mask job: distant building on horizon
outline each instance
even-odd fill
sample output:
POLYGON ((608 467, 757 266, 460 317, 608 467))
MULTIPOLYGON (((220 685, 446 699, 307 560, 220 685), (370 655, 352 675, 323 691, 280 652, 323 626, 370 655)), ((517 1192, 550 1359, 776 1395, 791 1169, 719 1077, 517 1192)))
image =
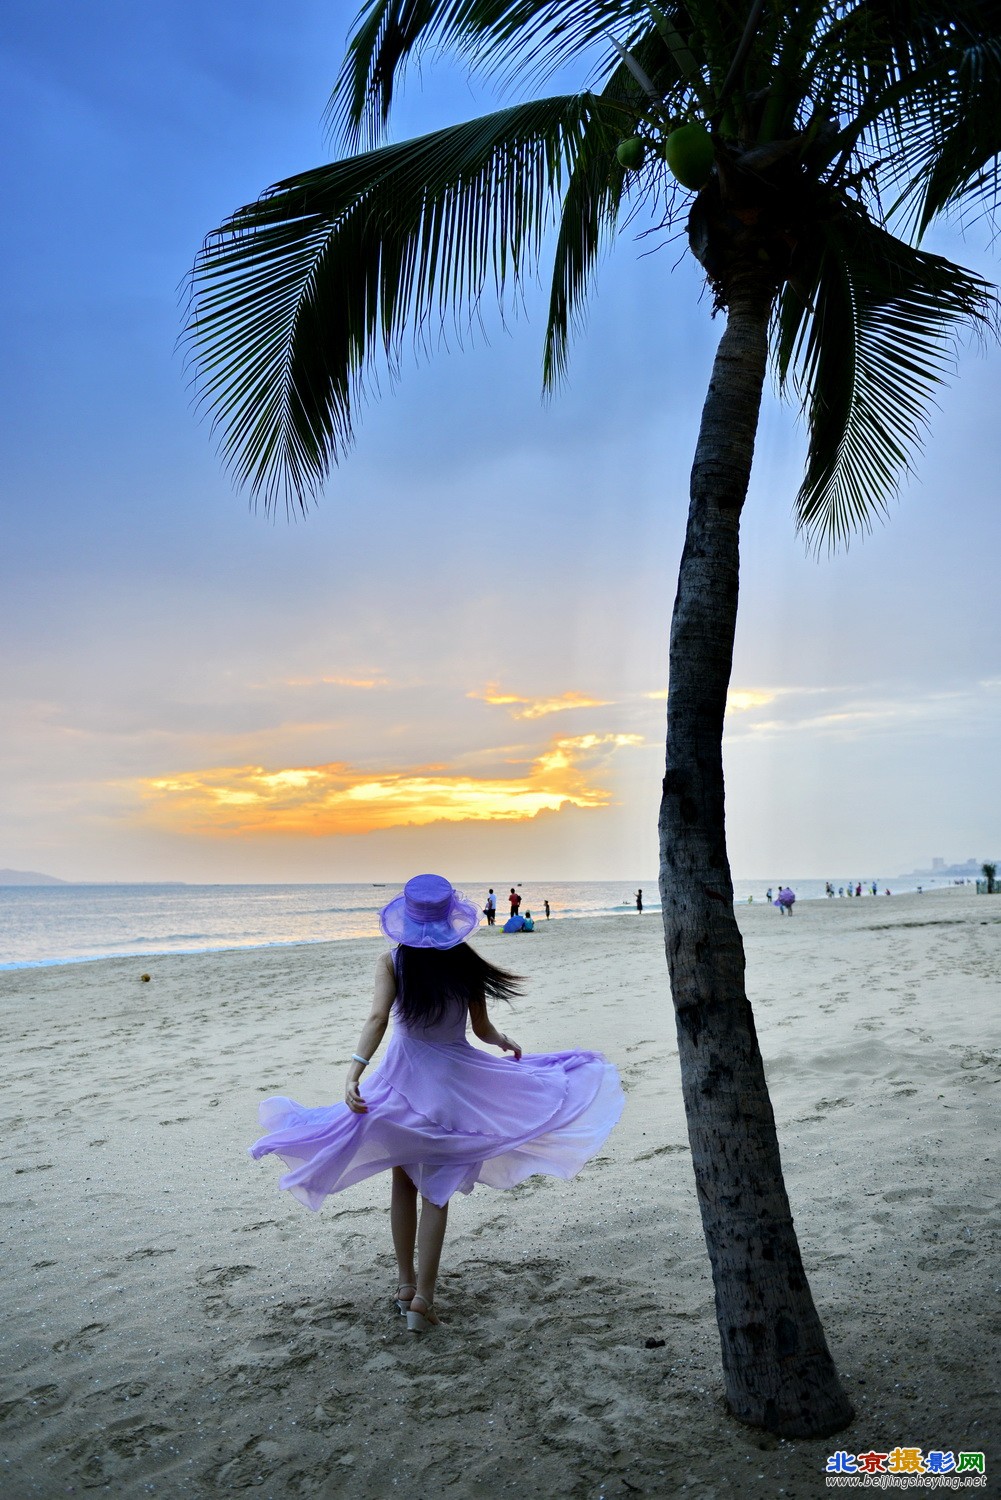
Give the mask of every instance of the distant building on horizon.
POLYGON ((962 863, 946 864, 944 857, 936 856, 931 859, 931 868, 916 869, 899 878, 926 877, 952 878, 967 877, 974 877, 980 874, 983 861, 971 858, 962 863))

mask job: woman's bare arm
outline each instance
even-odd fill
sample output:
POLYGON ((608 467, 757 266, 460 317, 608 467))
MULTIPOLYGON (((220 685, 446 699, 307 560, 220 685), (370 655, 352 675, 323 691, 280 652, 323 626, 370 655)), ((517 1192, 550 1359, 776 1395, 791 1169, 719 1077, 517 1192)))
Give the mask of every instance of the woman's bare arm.
MULTIPOLYGON (((382 1040, 387 1028, 391 1008, 396 995, 396 977, 392 959, 389 954, 383 954, 377 964, 373 999, 369 1015, 362 1029, 356 1050, 360 1056, 370 1061, 382 1040)), ((365 1065, 353 1059, 349 1065, 345 1090, 345 1102, 352 1111, 358 1113, 368 1112, 360 1091, 359 1084, 365 1065)))
POLYGON ((479 999, 469 1003, 469 1014, 472 1027, 476 1037, 490 1045, 498 1046, 504 1051, 514 1052, 515 1060, 520 1060, 523 1051, 518 1043, 498 1031, 489 1018, 485 1000, 479 999))

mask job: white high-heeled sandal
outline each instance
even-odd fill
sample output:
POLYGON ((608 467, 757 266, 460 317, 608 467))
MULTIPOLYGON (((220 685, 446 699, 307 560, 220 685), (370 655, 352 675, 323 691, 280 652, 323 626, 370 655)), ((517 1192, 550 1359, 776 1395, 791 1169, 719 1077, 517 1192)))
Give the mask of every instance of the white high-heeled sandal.
POLYGON ((434 1311, 433 1305, 417 1292, 411 1301, 410 1307, 406 1314, 407 1326, 408 1331, 417 1332, 425 1332, 435 1327, 440 1326, 436 1317, 433 1321, 426 1315, 434 1311), (424 1313, 414 1310, 412 1303, 419 1299, 424 1306, 424 1313))
POLYGON ((399 1283, 393 1305, 399 1315, 404 1317, 408 1314, 412 1298, 401 1297, 401 1293, 407 1290, 411 1290, 413 1294, 416 1294, 416 1284, 412 1283, 399 1283))

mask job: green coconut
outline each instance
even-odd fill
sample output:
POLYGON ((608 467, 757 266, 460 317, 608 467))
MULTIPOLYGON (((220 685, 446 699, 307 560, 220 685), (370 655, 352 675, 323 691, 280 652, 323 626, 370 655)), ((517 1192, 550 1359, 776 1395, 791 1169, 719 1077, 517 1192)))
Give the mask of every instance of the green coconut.
POLYGON ((681 185, 691 190, 699 190, 706 184, 712 169, 714 158, 712 140, 703 125, 693 122, 681 126, 672 132, 665 142, 664 153, 667 164, 675 177, 681 185))
POLYGON ((634 171, 642 167, 646 148, 644 140, 640 137, 631 137, 620 142, 616 151, 617 160, 624 169, 634 171))

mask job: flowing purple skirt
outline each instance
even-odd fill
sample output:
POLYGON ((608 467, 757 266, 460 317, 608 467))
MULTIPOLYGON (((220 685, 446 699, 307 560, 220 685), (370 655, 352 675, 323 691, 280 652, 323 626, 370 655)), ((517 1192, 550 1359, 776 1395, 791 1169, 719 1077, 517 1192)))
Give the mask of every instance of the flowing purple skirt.
POLYGON ((496 1188, 508 1188, 536 1173, 570 1179, 600 1147, 621 1115, 624 1101, 616 1070, 601 1054, 585 1051, 523 1056, 520 1061, 483 1052, 462 1039, 427 1039, 396 1026, 382 1065, 362 1081, 361 1090, 369 1111, 357 1115, 343 1103, 311 1109, 281 1095, 264 1100, 259 1109, 261 1126, 268 1132, 248 1150, 253 1158, 275 1153, 289 1167, 278 1183, 311 1210, 317 1210, 325 1197, 394 1166, 402 1166, 423 1196, 441 1206, 456 1192, 470 1193, 477 1182, 496 1188))

